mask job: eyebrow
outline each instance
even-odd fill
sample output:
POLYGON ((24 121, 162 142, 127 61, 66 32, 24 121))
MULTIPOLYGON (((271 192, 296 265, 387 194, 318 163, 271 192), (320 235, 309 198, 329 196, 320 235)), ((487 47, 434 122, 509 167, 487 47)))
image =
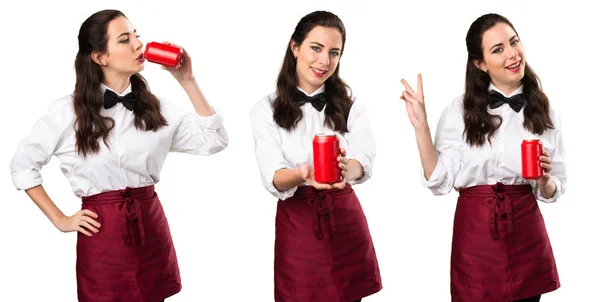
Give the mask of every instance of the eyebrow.
MULTIPOLYGON (((316 44, 321 47, 324 48, 324 45, 320 43, 316 42, 310 42, 316 44)), ((339 48, 333 48, 330 50, 334 50, 341 51, 341 49, 339 48)))
MULTIPOLYGON (((128 36, 130 34, 127 32, 125 32, 121 34, 117 37, 117 39, 124 35, 128 36)), ((133 31, 134 35, 135 33, 136 35, 137 31, 135 28, 133 31)))
MULTIPOLYGON (((490 50, 491 50, 495 47, 504 45, 502 44, 504 43, 500 43, 496 44, 491 47, 490 46, 490 50)), ((511 41, 518 37, 519 36, 515 35, 508 40, 511 41)))

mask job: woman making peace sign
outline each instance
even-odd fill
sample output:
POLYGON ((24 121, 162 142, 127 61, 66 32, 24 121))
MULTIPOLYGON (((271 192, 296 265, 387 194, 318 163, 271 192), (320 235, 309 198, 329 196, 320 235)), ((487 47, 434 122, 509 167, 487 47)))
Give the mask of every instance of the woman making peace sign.
POLYGON ((451 262, 451 287, 452 301, 539 301, 541 294, 557 289, 560 284, 551 246, 537 201, 554 202, 565 192, 566 178, 560 120, 556 112, 551 108, 547 97, 540 88, 540 81, 526 61, 525 51, 513 26, 506 18, 496 14, 480 16, 471 26, 466 37, 468 53, 466 73, 465 93, 451 102, 443 113, 438 124, 434 146, 432 141, 425 111, 422 80, 419 74, 416 93, 404 79, 402 83, 406 89, 402 95, 411 122, 414 127, 423 168, 423 183, 436 195, 448 194, 453 187, 460 192, 455 215, 451 262), (523 139, 540 139, 545 149, 540 159, 545 174, 537 180, 526 180, 521 176, 520 146, 523 139))

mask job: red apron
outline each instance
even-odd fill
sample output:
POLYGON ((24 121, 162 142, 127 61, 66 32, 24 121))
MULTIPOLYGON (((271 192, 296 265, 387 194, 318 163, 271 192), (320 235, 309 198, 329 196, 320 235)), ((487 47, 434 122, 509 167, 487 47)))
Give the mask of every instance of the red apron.
POLYGON ((79 302, 158 302, 181 291, 181 284, 177 260, 168 224, 161 205, 153 186, 139 188, 130 188, 83 197, 82 209, 88 209, 98 214, 101 227, 91 238, 79 233, 77 243, 77 261, 76 265, 78 294, 79 302))
POLYGON ((380 291, 382 287, 378 263, 365 216, 359 201, 349 184, 343 190, 317 190, 309 186, 299 187, 294 196, 278 203, 276 219, 275 262, 275 302, 348 302, 357 300, 380 291))
POLYGON ((543 218, 530 185, 505 185, 498 183, 494 185, 482 185, 461 189, 457 205, 454 222, 451 262, 451 289, 452 301, 469 302, 495 301, 504 302, 528 298, 552 291, 560 287, 558 274, 550 242, 545 227, 543 218))

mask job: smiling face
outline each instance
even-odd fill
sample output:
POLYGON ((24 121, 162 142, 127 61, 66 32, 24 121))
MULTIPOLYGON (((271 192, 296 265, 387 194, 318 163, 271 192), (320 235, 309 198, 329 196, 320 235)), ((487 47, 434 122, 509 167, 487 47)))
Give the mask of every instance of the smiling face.
POLYGON ((109 22, 107 29, 107 45, 105 53, 94 53, 94 59, 98 64, 102 66, 104 73, 132 75, 141 71, 144 69, 143 44, 138 38, 137 32, 126 17, 118 17, 109 22))
POLYGON ((335 28, 316 26, 307 34, 303 42, 299 46, 293 39, 290 44, 293 54, 296 58, 296 73, 298 81, 298 86, 307 93, 311 93, 318 89, 335 71, 338 65, 342 49, 343 42, 341 32, 335 28))
POLYGON ((526 67, 525 56, 525 51, 518 36, 512 27, 506 23, 501 22, 493 26, 483 33, 482 38, 483 60, 473 62, 478 68, 488 73, 490 77, 492 84, 506 93, 510 93, 519 87, 524 76, 526 67))

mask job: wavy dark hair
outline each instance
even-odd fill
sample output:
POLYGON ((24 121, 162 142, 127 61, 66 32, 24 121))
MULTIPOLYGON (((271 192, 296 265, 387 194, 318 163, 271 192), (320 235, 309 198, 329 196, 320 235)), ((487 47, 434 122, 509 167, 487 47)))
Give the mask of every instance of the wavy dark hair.
MULTIPOLYGON (((303 116, 300 108, 293 100, 293 96, 298 84, 296 69, 297 60, 294 56, 290 45, 293 40, 298 46, 302 44, 309 32, 314 28, 319 26, 337 29, 340 33, 342 37, 342 49, 340 55, 341 56, 343 52, 346 39, 346 33, 345 28, 340 18, 331 12, 323 11, 315 11, 303 17, 297 25, 286 47, 286 51, 281 70, 280 70, 277 81, 276 98, 273 106, 274 112, 273 116, 276 123, 281 127, 289 131, 294 129, 303 116)), ((351 91, 348 85, 340 78, 339 74, 340 66, 338 61, 338 66, 334 72, 325 82, 325 87, 326 103, 325 114, 326 118, 324 123, 334 130, 343 133, 348 132, 347 121, 350 109, 352 106, 351 91)))
MULTIPOLYGON (((464 103, 464 119, 465 127, 464 134, 469 145, 474 146, 483 146, 486 140, 491 143, 491 138, 502 123, 502 117, 488 113, 487 108, 489 101, 488 89, 491 81, 490 76, 475 65, 475 61, 483 61, 482 35, 489 29, 499 23, 507 24, 518 34, 511 22, 506 18, 497 14, 487 14, 480 17, 471 24, 466 37, 466 42, 468 53, 466 68, 464 103)), ((544 131, 555 128, 550 117, 550 105, 547 97, 541 89, 541 81, 528 63, 526 63, 524 76, 522 80, 524 97, 527 103, 524 109, 524 128, 535 134, 541 135, 544 131)))
MULTIPOLYGON (((101 116, 100 111, 103 105, 103 94, 99 86, 105 77, 100 67, 92 58, 92 52, 107 52, 107 34, 108 24, 113 20, 119 17, 126 17, 123 13, 117 10, 104 10, 95 13, 85 20, 81 26, 78 37, 79 49, 75 60, 76 82, 73 96, 74 100, 76 144, 77 153, 85 156, 97 153, 100 149, 99 139, 103 139, 104 143, 108 146, 107 139, 114 126, 114 122, 112 118, 101 116)), ((166 119, 161 115, 159 99, 150 92, 146 80, 137 72, 130 78, 132 89, 137 95, 136 106, 133 111, 135 117, 134 124, 137 129, 147 131, 156 131, 161 127, 167 125, 166 119)))

